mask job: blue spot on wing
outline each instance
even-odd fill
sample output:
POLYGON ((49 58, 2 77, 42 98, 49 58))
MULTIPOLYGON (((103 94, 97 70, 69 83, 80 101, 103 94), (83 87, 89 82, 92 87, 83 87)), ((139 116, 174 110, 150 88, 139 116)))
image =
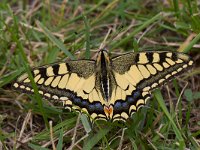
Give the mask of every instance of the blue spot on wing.
POLYGON ((80 104, 81 102, 81 98, 77 97, 73 99, 73 103, 76 105, 80 104))
POLYGON ((142 92, 140 90, 136 90, 132 92, 132 94, 127 96, 126 99, 127 100, 118 100, 115 102, 113 106, 114 108, 113 114, 115 115, 116 114, 122 114, 120 113, 125 112, 130 115, 129 113, 129 109, 132 105, 136 105, 137 101, 140 99, 145 99, 146 97, 147 96, 143 97, 142 94, 142 92))
POLYGON ((78 106, 82 109, 82 108, 86 108, 89 114, 91 115, 92 113, 101 114, 105 115, 104 111, 104 107, 101 103, 97 101, 92 103, 90 103, 88 99, 84 99, 81 97, 77 96, 77 94, 69 90, 67 91, 68 93, 68 97, 72 102, 72 104, 78 106))

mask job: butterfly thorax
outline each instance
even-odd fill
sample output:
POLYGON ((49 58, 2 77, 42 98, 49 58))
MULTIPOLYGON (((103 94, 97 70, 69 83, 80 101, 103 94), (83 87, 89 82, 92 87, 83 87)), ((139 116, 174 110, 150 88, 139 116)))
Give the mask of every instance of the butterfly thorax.
POLYGON ((97 69, 96 76, 96 82, 100 83, 96 85, 99 85, 99 89, 101 92, 105 101, 109 103, 110 100, 113 87, 113 85, 112 83, 116 81, 114 80, 111 66, 111 62, 109 57, 107 51, 103 50, 101 50, 98 54, 96 62, 96 71, 97 69))

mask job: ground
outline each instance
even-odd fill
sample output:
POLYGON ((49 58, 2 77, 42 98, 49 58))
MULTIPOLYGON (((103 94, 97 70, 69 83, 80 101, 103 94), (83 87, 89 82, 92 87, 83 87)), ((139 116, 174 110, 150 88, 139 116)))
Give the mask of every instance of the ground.
POLYGON ((92 1, 88 0, 76 1, 42 1, 37 0, 33 1, 27 1, 3 0, 0 4, 0 106, 0 149, 102 149, 200 149, 200 81, 200 46, 199 42, 200 34, 200 4, 198 0, 187 1, 169 0, 162 0, 158 1, 152 0, 128 0, 124 1, 116 0, 108 0, 92 1), (42 65, 70 59, 90 58, 94 59, 99 48, 104 48, 114 55, 130 51, 163 50, 184 52, 190 55, 194 61, 194 65, 187 71, 154 92, 152 97, 148 104, 133 115, 131 119, 124 123, 118 122, 113 123, 99 121, 91 125, 83 115, 63 109, 62 104, 52 101, 42 100, 36 95, 27 95, 13 90, 10 86, 19 74, 30 67, 36 67, 42 65))

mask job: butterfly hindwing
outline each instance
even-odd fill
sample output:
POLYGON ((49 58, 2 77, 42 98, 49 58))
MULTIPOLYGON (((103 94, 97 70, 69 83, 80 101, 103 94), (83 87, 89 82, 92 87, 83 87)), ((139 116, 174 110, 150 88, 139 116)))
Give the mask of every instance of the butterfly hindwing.
MULTIPOLYGON (((32 70, 32 74, 35 82, 38 88, 39 94, 40 94, 47 99, 61 100, 66 108, 71 109, 78 111, 85 112, 88 114, 90 114, 93 119, 100 118, 105 119, 105 115, 103 109, 102 102, 102 98, 100 93, 95 87, 95 74, 94 68, 95 62, 87 60, 81 60, 79 61, 70 61, 52 65, 43 66, 32 70)), ((13 85, 14 88, 20 90, 25 93, 33 93, 34 91, 27 73, 22 74, 13 85)))

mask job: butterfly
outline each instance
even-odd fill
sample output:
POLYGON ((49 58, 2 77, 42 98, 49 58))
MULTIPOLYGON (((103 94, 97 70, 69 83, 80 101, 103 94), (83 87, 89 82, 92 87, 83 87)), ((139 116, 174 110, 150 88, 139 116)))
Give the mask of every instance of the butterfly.
MULTIPOLYGON (((131 52, 127 53, 111 58, 109 56, 107 50, 100 50, 97 55, 96 60, 71 60, 55 64, 43 66, 33 69, 32 74, 39 91, 39 94, 46 99, 62 101, 65 108, 86 113, 90 118, 92 120, 100 119, 113 121, 120 120, 126 121, 133 113, 137 112, 140 107, 145 105, 150 97, 153 90, 183 71, 193 64, 192 59, 187 55, 179 52, 161 51, 131 52)), ((15 89, 25 93, 34 93, 29 77, 27 73, 24 73, 12 84, 15 89)))

